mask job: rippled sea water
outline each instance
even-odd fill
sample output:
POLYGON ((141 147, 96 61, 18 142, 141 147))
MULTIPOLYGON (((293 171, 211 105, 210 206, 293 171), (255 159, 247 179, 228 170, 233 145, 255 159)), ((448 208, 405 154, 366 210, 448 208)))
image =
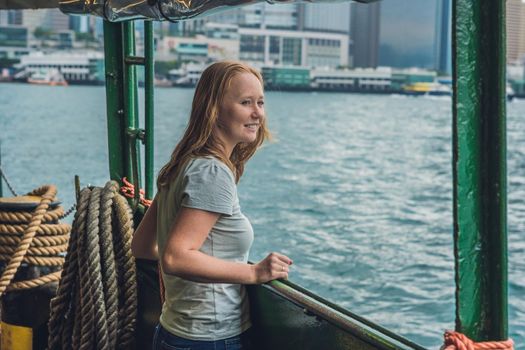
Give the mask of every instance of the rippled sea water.
MULTIPOLYGON (((376 95, 268 92, 266 100, 267 112, 274 139, 258 152, 249 163, 239 186, 240 204, 254 226, 256 237, 250 259, 256 262, 271 251, 281 251, 294 259, 291 280, 363 316, 430 348, 439 348, 443 331, 454 328, 454 278, 452 226, 451 103, 449 98, 421 98, 376 95)), ((3 168, 19 192, 25 192, 48 182, 58 184, 60 197, 67 208, 74 200, 73 175, 78 174, 83 184, 103 185, 108 178, 104 88, 98 87, 46 87, 0 83, 0 137, 3 168)), ((508 104, 509 320, 511 337, 516 341, 516 350, 525 348, 525 101, 518 100, 508 104)), ((155 167, 157 171, 168 158, 186 123, 193 91, 189 89, 156 89, 156 131, 155 167)))

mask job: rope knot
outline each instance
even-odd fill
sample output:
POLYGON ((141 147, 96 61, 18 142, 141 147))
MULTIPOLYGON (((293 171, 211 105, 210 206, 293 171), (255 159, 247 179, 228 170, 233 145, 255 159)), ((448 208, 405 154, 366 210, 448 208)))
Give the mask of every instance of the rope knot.
MULTIPOLYGON (((127 177, 124 177, 121 181, 125 184, 121 187, 120 191, 123 196, 130 198, 134 198, 135 194, 135 190, 134 186, 131 182, 127 181, 127 177)), ((139 198, 140 203, 146 207, 147 207, 151 206, 152 202, 153 201, 145 198, 145 193, 143 189, 139 189, 139 198)))
POLYGON ((446 331, 444 335, 444 346, 441 348, 444 350, 513 350, 514 342, 510 339, 502 341, 475 342, 463 334, 458 332, 452 331, 446 331))

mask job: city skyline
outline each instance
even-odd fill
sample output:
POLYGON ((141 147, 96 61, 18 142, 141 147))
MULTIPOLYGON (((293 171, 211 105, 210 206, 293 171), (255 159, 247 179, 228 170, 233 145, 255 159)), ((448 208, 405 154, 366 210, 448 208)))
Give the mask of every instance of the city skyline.
MULTIPOLYGON (((349 58, 348 67, 370 67, 387 66, 403 68, 416 67, 431 69, 450 74, 451 70, 451 0, 431 0, 424 2, 417 0, 400 0, 395 3, 391 2, 380 2, 369 4, 364 4, 345 2, 323 6, 313 3, 287 4, 283 6, 276 6, 266 3, 259 3, 234 9, 233 11, 221 12, 188 21, 176 23, 165 22, 156 24, 161 29, 159 35, 192 36, 199 33, 204 33, 204 25, 210 22, 229 23, 251 28, 336 33, 348 35, 349 58)), ((0 15, 0 25, 22 25, 27 27, 30 37, 37 28, 46 28, 56 32, 71 30, 82 33, 87 32, 99 38, 102 33, 102 20, 94 17, 74 16, 67 16, 56 10, 15 10, 3 11, 0 15)), ((508 0, 507 5, 507 61, 512 64, 520 64, 525 54, 525 4, 520 0, 508 0)))

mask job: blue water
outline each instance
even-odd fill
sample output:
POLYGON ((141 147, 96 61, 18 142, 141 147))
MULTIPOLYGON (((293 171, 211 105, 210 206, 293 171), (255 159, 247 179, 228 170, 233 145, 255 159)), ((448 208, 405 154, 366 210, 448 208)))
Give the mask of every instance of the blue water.
MULTIPOLYGON (((256 236, 250 259, 256 262, 271 251, 280 251, 293 258, 294 264, 290 279, 318 294, 430 348, 440 347, 444 329, 454 329, 454 275, 452 239, 451 102, 446 98, 412 98, 397 96, 268 92, 267 97, 267 112, 274 139, 258 152, 250 162, 238 188, 243 210, 253 223, 256 236)), ((103 185, 108 178, 104 88, 98 87, 45 87, 0 83, 0 131, 2 166, 19 192, 24 192, 46 183, 56 183, 59 188, 59 195, 66 207, 74 202, 74 175, 79 174, 82 185, 103 185)), ((525 100, 508 104, 509 319, 511 335, 520 350, 525 348, 525 162, 525 100)), ((185 125, 193 91, 184 89, 156 89, 156 171, 167 160, 185 125)))

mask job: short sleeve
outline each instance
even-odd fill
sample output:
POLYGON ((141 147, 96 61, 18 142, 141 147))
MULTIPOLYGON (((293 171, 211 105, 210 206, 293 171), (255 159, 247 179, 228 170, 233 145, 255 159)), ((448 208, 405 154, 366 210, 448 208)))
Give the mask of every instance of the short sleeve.
POLYGON ((187 167, 184 179, 184 187, 181 206, 191 208, 200 209, 227 215, 232 215, 234 202, 236 193, 236 186, 231 172, 227 166, 218 163, 218 160, 207 158, 197 158, 187 167))

